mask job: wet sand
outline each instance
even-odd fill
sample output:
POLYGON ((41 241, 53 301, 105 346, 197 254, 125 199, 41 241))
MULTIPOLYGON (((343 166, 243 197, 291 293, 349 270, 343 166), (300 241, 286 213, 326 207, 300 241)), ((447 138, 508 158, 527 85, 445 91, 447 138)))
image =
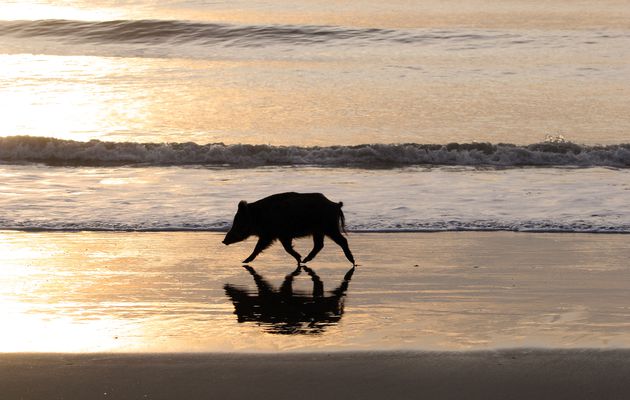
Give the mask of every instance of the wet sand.
POLYGON ((249 354, 186 354, 152 355, 104 354, 92 355, 8 354, 0 355, 0 393, 3 399, 175 399, 249 399, 253 398, 274 399, 385 399, 547 399, 559 400, 564 399, 626 399, 630 393, 630 351, 564 350, 505 350, 484 352, 438 352, 404 353, 379 352, 259 355, 249 354))
MULTIPOLYGON (((494 232, 405 233, 349 234, 349 243, 360 265, 353 272, 340 249, 329 241, 307 270, 296 271, 293 259, 277 244, 258 257, 247 270, 239 262, 252 252, 253 241, 227 246, 220 244, 223 234, 183 232, 149 233, 102 232, 50 233, 0 232, 0 321, 0 352, 282 352, 406 350, 437 351, 489 350, 499 348, 630 348, 630 312, 628 297, 630 290, 630 237, 626 235, 556 234, 494 232)), ((296 243, 296 249, 305 255, 312 244, 307 239, 296 243)))
MULTIPOLYGON (((223 234, 180 232, 153 233, 51 232, 28 233, 0 231, 0 321, 0 399, 62 399, 281 398, 420 399, 626 399, 630 393, 630 314, 628 299, 630 288, 630 241, 627 235, 560 234, 485 232, 349 234, 349 243, 360 265, 352 270, 339 249, 330 242, 308 268, 297 270, 279 244, 272 247, 246 269, 238 262, 251 252, 252 242, 227 247, 219 244, 223 234)), ((301 240, 295 247, 305 255, 311 243, 301 240)))

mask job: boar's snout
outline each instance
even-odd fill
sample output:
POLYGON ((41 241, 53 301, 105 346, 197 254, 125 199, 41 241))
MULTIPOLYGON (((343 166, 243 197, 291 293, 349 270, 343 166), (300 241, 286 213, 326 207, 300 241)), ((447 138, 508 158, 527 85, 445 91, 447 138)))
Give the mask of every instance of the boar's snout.
POLYGON ((248 232, 233 228, 226 235, 222 242, 223 244, 228 245, 235 243, 240 242, 246 239, 250 236, 248 232))
POLYGON ((228 231, 228 233, 223 240, 222 243, 226 245, 229 245, 236 242, 233 238, 230 238, 230 234, 228 231))
POLYGON ((228 245, 239 242, 245 239, 246 238, 240 238, 236 235, 229 232, 228 233, 222 241, 223 244, 228 245))
POLYGON ((238 210, 235 216, 231 229, 227 233, 222 243, 228 245, 246 240, 251 235, 252 225, 250 217, 250 213, 248 210, 248 205, 246 201, 241 201, 238 205, 238 210))

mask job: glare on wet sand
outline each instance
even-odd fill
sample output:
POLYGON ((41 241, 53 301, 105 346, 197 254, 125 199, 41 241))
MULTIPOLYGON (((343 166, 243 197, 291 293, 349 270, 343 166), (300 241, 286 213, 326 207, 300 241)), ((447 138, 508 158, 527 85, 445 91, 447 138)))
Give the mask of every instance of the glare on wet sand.
MULTIPOLYGON (((330 242, 310 266, 317 277, 297 273, 291 287, 300 302, 297 310, 311 319, 287 319, 287 313, 273 314, 278 308, 261 311, 261 280, 272 290, 280 290, 296 266, 278 245, 271 248, 248 271, 238 262, 251 251, 252 241, 229 246, 221 245, 222 233, 132 233, 118 232, 32 233, 2 232, 0 293, 3 328, 0 332, 0 352, 54 351, 65 352, 296 351, 394 349, 447 350, 484 349, 500 347, 627 347, 628 313, 626 301, 628 270, 625 261, 630 251, 625 235, 481 233, 396 234, 350 234, 350 245, 361 264, 348 281, 349 267, 339 249, 330 242), (307 313, 312 307, 313 283, 319 280, 327 297, 347 279, 346 288, 334 314, 307 313), (253 309, 243 311, 230 295, 228 288, 235 288, 248 295, 253 309)), ((297 250, 310 247, 310 241, 298 241, 297 250)))

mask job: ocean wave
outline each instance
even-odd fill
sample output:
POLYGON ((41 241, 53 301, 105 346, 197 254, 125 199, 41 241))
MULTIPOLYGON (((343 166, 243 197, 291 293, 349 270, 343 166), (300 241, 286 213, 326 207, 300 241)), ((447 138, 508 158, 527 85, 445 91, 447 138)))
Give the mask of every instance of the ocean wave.
POLYGON ((414 143, 398 144, 366 144, 350 146, 284 146, 241 144, 228 145, 220 143, 202 145, 194 143, 147 143, 90 141, 84 142, 44 137, 14 136, 0 138, 0 161, 8 164, 31 163, 41 163, 51 165, 84 166, 138 165, 145 166, 220 166, 238 168, 269 166, 307 166, 373 168, 396 168, 410 166, 485 166, 508 167, 534 166, 630 168, 630 144, 594 145, 581 145, 565 141, 548 141, 527 145, 479 143, 421 144, 414 143))
POLYGON ((352 28, 331 26, 291 25, 244 25, 167 20, 125 20, 103 21, 51 20, 22 20, 20 21, 0 21, 0 35, 27 38, 46 38, 61 39, 76 43, 92 43, 109 44, 113 43, 174 44, 195 43, 205 45, 220 45, 243 47, 255 47, 278 44, 300 45, 341 43, 362 41, 369 42, 414 43, 444 41, 462 42, 517 38, 518 35, 494 32, 467 32, 443 30, 410 31, 373 28, 352 28))

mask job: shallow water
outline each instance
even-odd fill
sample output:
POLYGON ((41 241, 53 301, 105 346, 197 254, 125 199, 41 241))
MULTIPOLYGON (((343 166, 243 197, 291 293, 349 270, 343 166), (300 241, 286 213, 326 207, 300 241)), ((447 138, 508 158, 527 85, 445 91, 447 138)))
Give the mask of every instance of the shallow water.
POLYGON ((254 201, 265 196, 284 191, 322 192, 335 202, 342 201, 348 229, 368 231, 399 230, 413 231, 476 230, 552 231, 561 232, 630 232, 630 170, 595 168, 531 168, 509 169, 459 167, 422 167, 386 169, 279 167, 244 169, 235 168, 129 167, 99 167, 85 168, 0 165, 0 209, 0 229, 105 230, 228 230, 239 200, 254 201))
MULTIPOLYGON (((629 310, 627 305, 629 244, 626 235, 477 233, 385 234, 351 234, 348 241, 361 266, 352 271, 338 248, 329 243, 310 265, 313 270, 294 274, 291 293, 286 277, 296 270, 291 258, 277 245, 258 257, 249 272, 236 262, 251 251, 252 241, 227 247, 219 243, 223 235, 215 233, 24 233, 3 231, 1 237, 0 316, 6 323, 0 333, 0 352, 44 351, 49 352, 117 351, 124 352, 381 350, 385 349, 467 350, 503 347, 628 347, 629 310)), ((301 252, 310 247, 309 241, 299 241, 296 247, 301 252)))

